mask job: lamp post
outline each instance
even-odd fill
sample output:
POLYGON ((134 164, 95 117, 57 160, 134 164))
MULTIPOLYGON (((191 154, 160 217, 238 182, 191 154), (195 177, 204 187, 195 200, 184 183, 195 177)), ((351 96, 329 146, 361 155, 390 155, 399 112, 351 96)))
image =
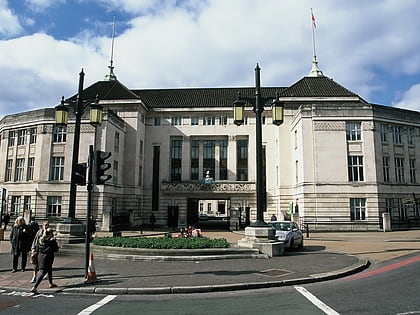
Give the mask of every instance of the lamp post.
POLYGON ((56 124, 60 126, 66 126, 68 122, 69 107, 73 109, 75 116, 74 136, 73 149, 71 175, 69 203, 68 218, 63 222, 68 223, 72 223, 75 218, 76 192, 77 191, 76 182, 76 172, 78 161, 80 138, 81 119, 86 109, 90 106, 90 124, 96 127, 100 125, 102 121, 102 108, 99 104, 98 96, 93 104, 90 100, 84 101, 83 98, 83 93, 84 75, 83 68, 79 74, 78 96, 76 101, 68 100, 64 100, 64 96, 62 97, 61 104, 55 107, 55 114, 56 124))
MULTIPOLYGON (((255 99, 252 98, 242 97, 238 91, 238 98, 234 101, 234 123, 239 126, 244 123, 244 107, 247 102, 251 104, 256 115, 256 178, 257 200, 257 220, 251 224, 251 227, 265 227, 269 225, 264 220, 264 210, 265 206, 264 199, 265 191, 263 168, 262 124, 262 114, 264 110, 264 104, 271 98, 264 98, 261 96, 260 77, 260 68, 257 62, 255 70, 255 99)), ((279 99, 279 94, 277 93, 276 98, 271 102, 273 124, 280 126, 283 122, 284 104, 279 99)))

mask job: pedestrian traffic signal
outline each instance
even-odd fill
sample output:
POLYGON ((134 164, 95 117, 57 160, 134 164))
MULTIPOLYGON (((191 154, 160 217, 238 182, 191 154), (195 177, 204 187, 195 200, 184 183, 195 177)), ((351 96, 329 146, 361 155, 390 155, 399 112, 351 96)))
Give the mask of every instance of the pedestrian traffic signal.
POLYGON ((104 185, 106 181, 111 180, 112 176, 104 173, 111 168, 111 163, 104 162, 112 155, 111 152, 107 152, 96 150, 98 151, 95 151, 96 174, 96 185, 104 185))
POLYGON ((76 185, 85 186, 86 184, 86 177, 87 163, 79 163, 75 165, 75 167, 73 175, 73 181, 76 185))

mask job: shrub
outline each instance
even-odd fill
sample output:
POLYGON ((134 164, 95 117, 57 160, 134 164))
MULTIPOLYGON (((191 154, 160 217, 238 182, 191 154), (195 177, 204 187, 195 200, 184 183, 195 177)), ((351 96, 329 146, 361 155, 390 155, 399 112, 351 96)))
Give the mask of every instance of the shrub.
POLYGON ((224 238, 220 239, 211 239, 203 237, 197 238, 180 238, 158 237, 149 237, 151 238, 143 237, 138 238, 130 237, 105 237, 101 238, 96 238, 92 241, 94 245, 105 246, 132 248, 166 249, 192 249, 215 248, 225 248, 229 247, 229 243, 224 238))

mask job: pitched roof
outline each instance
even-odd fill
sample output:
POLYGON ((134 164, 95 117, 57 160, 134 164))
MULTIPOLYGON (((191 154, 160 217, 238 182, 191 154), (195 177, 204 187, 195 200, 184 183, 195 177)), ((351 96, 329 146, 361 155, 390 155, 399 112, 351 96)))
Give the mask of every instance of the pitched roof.
POLYGON ((298 81, 283 91, 280 96, 283 97, 346 97, 359 98, 358 95, 345 88, 331 79, 325 76, 311 77, 307 76, 298 81))
MULTIPOLYGON (((106 81, 99 81, 84 89, 83 94, 83 98, 92 100, 96 98, 97 94, 101 100, 106 100, 129 99, 139 99, 138 95, 134 93, 124 85, 117 80, 108 80, 106 81)), ((71 99, 75 99, 77 97, 77 93, 76 95, 72 96, 71 99)))
MULTIPOLYGON (((133 90, 143 102, 147 106, 151 108, 157 107, 162 108, 179 108, 183 107, 187 108, 222 107, 231 107, 234 101, 237 97, 237 93, 240 92, 242 97, 249 98, 255 97, 255 88, 237 87, 239 88, 192 88, 170 89, 159 89, 133 90)), ((286 88, 280 87, 266 87, 261 89, 261 95, 265 98, 275 98, 277 92, 280 92, 286 88)))

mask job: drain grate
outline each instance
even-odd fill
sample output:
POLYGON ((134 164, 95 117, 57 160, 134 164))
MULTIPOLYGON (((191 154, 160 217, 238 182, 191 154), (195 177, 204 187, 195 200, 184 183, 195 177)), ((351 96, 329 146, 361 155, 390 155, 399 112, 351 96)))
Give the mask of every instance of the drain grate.
POLYGON ((257 273, 258 274, 263 276, 276 278, 288 275, 292 273, 291 271, 280 269, 267 269, 269 270, 264 270, 257 273))

